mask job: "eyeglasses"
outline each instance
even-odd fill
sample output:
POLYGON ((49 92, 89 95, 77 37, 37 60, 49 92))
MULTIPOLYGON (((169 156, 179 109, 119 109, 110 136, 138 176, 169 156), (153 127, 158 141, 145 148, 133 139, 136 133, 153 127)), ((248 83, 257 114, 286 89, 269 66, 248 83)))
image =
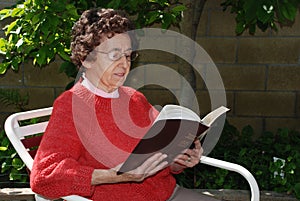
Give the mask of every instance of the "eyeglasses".
POLYGON ((122 54, 121 50, 117 49, 114 49, 108 52, 101 51, 95 50, 93 50, 99 53, 106 54, 107 54, 108 58, 112 61, 116 61, 120 59, 124 56, 126 57, 127 61, 133 61, 138 57, 138 53, 135 51, 133 51, 129 53, 129 51, 127 52, 123 52, 122 54))

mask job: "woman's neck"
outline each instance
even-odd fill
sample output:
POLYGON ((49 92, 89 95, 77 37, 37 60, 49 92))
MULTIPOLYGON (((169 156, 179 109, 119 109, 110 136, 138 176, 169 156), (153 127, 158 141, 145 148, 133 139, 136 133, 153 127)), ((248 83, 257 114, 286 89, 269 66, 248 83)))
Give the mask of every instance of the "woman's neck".
POLYGON ((118 89, 115 89, 109 92, 110 91, 106 91, 100 88, 95 86, 86 76, 84 72, 82 75, 83 81, 81 83, 82 85, 94 94, 105 98, 118 98, 119 96, 118 89))

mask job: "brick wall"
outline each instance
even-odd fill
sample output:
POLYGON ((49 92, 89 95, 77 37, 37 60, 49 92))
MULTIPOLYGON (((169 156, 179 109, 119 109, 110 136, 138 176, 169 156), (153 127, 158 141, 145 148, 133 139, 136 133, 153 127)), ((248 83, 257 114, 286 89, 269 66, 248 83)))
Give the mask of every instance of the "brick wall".
POLYGON ((223 12, 218 6, 220 1, 207 1, 206 8, 200 30, 207 30, 204 32, 199 30, 198 41, 207 51, 216 63, 223 80, 227 94, 228 105, 233 110, 229 114, 229 119, 231 123, 239 127, 249 124, 253 126, 258 134, 263 130, 275 130, 280 127, 285 127, 300 130, 300 107, 299 103, 300 81, 300 15, 298 14, 295 24, 291 27, 280 28, 278 33, 270 31, 264 32, 259 31, 253 36, 245 33, 237 38, 234 34, 234 30, 235 20, 233 15, 229 14, 229 11, 223 12))
MULTIPOLYGON (((278 33, 270 31, 264 32, 258 31, 254 37, 245 32, 242 36, 236 36, 234 32, 235 26, 234 16, 228 12, 223 12, 220 6, 220 0, 209 0, 206 4, 198 31, 197 41, 207 52, 215 63, 223 80, 226 91, 228 105, 231 109, 228 119, 231 123, 239 128, 249 124, 253 126, 258 136, 264 130, 274 131, 280 127, 300 130, 300 15, 298 14, 295 24, 291 27, 283 27, 278 33)), ((23 64, 17 74, 9 70, 4 76, 0 76, 0 88, 19 88, 23 93, 30 92, 30 101, 29 108, 37 108, 50 106, 54 100, 64 89, 69 80, 64 74, 58 74, 59 61, 43 69, 36 68, 29 64, 23 64)), ((161 105, 177 101, 171 93, 163 89, 151 86, 142 90, 152 103, 161 105)), ((141 62, 145 64, 149 62, 163 63, 167 58, 169 66, 175 69, 180 68, 172 55, 164 55, 148 52, 141 62)), ((197 76, 197 98, 201 101, 200 110, 209 112, 209 100, 207 92, 200 76, 197 76)), ((10 114, 15 108, 0 105, 0 123, 10 114)), ((13 0, 0 0, 0 9, 14 2, 13 0)))

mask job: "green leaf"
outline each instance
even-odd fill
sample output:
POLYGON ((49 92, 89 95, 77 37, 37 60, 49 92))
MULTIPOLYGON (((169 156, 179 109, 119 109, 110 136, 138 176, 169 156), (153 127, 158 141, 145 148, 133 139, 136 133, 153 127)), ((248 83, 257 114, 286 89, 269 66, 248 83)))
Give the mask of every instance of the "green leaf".
POLYGON ((20 176, 17 169, 13 168, 10 169, 9 179, 12 180, 19 180, 20 176))
POLYGON ((66 8, 68 12, 68 14, 71 14, 69 15, 75 18, 75 19, 79 18, 79 15, 78 15, 76 7, 72 4, 68 4, 67 3, 66 8))
POLYGON ((255 32, 256 30, 256 25, 257 24, 253 23, 249 25, 249 32, 252 36, 255 32))
POLYGON ((295 195, 297 199, 300 199, 300 183, 299 182, 295 184, 294 189, 295 195))
POLYGON ((0 11, 0 19, 1 21, 8 17, 11 17, 11 9, 3 9, 1 10, 0 11))
POLYGON ((269 12, 261 7, 261 9, 260 7, 257 11, 257 16, 258 20, 265 24, 265 23, 269 22, 272 18, 272 17, 274 14, 274 12, 273 11, 269 12))
POLYGON ((38 13, 35 15, 33 15, 31 21, 33 26, 34 24, 36 27, 36 25, 41 23, 42 21, 43 23, 44 18, 42 14, 43 13, 38 13))
POLYGON ((248 125, 244 127, 241 132, 242 136, 246 137, 247 138, 251 138, 253 136, 254 132, 253 128, 249 125, 248 125))
POLYGON ((6 50, 7 41, 3 38, 0 38, 0 51, 5 54, 6 50))
POLYGON ((149 24, 149 25, 153 23, 158 19, 159 19, 160 12, 158 11, 150 11, 147 15, 147 24, 149 24))
POLYGON ((17 24, 17 20, 15 21, 14 21, 6 27, 5 26, 6 31, 5 34, 7 35, 14 29, 17 24))
POLYGON ((0 74, 4 74, 9 66, 10 64, 10 62, 3 62, 1 63, 0 64, 0 74))
POLYGON ((20 16, 24 13, 24 9, 19 7, 15 8, 14 8, 11 13, 12 18, 13 17, 20 16))
POLYGON ((295 17, 297 12, 297 8, 295 7, 291 4, 287 2, 282 6, 281 7, 281 11, 284 17, 287 19, 291 21, 293 21, 295 17))
POLYGON ((19 66, 22 61, 22 60, 20 56, 16 56, 12 58, 11 66, 14 71, 17 71, 19 68, 19 66))
POLYGON ((8 163, 7 161, 4 161, 1 166, 1 173, 4 173, 10 170, 11 168, 11 167, 8 163))
POLYGON ((250 23, 252 21, 256 18, 256 13, 257 9, 260 4, 255 0, 248 0, 244 2, 244 6, 243 6, 245 13, 245 17, 246 23, 250 23))
POLYGON ((0 151, 5 151, 9 148, 6 147, 0 146, 0 151))
POLYGON ((65 0, 63 3, 62 0, 58 1, 51 1, 50 7, 52 11, 53 8, 53 11, 58 12, 64 12, 66 7, 65 0))
MULTIPOLYGON (((48 36, 51 30, 51 29, 55 29, 56 28, 56 24, 55 26, 53 26, 48 22, 46 21, 40 24, 40 29, 42 33, 42 37, 43 37, 45 41, 48 36)), ((51 21, 52 23, 52 20, 51 21)))
POLYGON ((240 158, 241 157, 245 155, 247 153, 247 149, 246 148, 242 148, 240 152, 239 153, 240 158))
MULTIPOLYGON (((1 145, 5 147, 8 147, 10 144, 10 142, 8 138, 6 137, 3 139, 2 140, 1 145)), ((4 132, 3 134, 5 134, 4 132)))
POLYGON ((43 46, 43 48, 42 46, 40 50, 38 50, 38 51, 35 58, 38 65, 41 66, 45 65, 47 62, 46 58, 48 50, 48 46, 43 46))
POLYGON ((70 61, 70 56, 64 51, 58 51, 59 56, 66 61, 70 61))
POLYGON ((173 15, 172 15, 169 13, 164 13, 162 20, 162 29, 168 29, 172 23, 173 19, 173 15))
POLYGON ((18 158, 14 158, 12 161, 12 166, 17 170, 21 170, 24 166, 24 164, 22 160, 18 158))
POLYGON ((241 34, 245 31, 245 24, 242 22, 240 22, 236 24, 236 26, 235 30, 236 34, 240 35, 241 34))
POLYGON ((112 0, 107 6, 108 8, 112 8, 115 9, 119 8, 120 4, 121 4, 121 0, 112 0))
POLYGON ((181 12, 186 10, 187 9, 186 6, 182 5, 179 5, 173 8, 172 9, 173 12, 181 12))

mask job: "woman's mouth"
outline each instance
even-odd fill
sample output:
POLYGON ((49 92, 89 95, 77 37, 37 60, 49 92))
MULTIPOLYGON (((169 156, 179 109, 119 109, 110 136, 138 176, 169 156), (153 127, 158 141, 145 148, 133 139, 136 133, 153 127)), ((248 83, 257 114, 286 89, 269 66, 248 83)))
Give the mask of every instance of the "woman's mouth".
POLYGON ((113 74, 119 77, 124 77, 125 73, 115 73, 113 74))

